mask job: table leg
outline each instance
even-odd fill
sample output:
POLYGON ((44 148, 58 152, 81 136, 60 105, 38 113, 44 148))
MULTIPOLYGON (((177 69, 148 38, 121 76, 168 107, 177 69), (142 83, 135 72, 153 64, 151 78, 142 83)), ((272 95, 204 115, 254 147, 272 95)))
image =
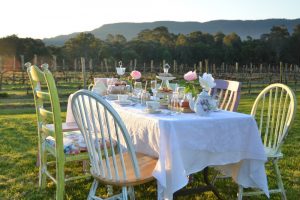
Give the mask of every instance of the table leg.
POLYGON ((202 172, 203 174, 204 181, 206 185, 201 186, 194 188, 189 188, 191 189, 184 188, 174 193, 174 199, 179 196, 184 196, 189 195, 198 194, 209 191, 212 191, 218 199, 222 200, 223 199, 220 195, 217 189, 210 181, 208 177, 209 171, 207 166, 202 172))

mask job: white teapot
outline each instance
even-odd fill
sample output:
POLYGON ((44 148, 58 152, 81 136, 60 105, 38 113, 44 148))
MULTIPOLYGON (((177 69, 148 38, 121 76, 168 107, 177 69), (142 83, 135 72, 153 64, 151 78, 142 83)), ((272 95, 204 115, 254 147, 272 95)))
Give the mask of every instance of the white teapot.
POLYGON ((107 89, 106 82, 102 81, 105 79, 101 80, 102 79, 96 79, 96 77, 94 80, 94 84, 89 85, 89 90, 91 90, 91 91, 103 96, 104 95, 106 94, 107 89))
POLYGON ((208 115, 211 110, 212 99, 211 97, 206 90, 202 89, 204 90, 199 94, 197 96, 196 100, 190 96, 189 99, 189 103, 190 109, 196 113, 196 114, 200 116, 204 116, 208 115))

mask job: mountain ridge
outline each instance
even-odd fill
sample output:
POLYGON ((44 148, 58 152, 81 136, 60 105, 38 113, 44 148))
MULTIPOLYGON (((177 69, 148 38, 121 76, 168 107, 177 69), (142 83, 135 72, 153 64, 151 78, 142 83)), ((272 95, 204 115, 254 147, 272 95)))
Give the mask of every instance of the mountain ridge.
MULTIPOLYGON (((283 19, 273 19, 251 20, 215 20, 206 22, 186 21, 182 22, 174 21, 166 21, 144 22, 121 22, 115 23, 105 24, 97 28, 90 31, 83 31, 85 32, 94 34, 98 38, 104 40, 108 34, 122 34, 128 40, 130 40, 137 36, 139 32, 145 29, 151 29, 155 28, 159 26, 166 26, 170 33, 179 34, 186 34, 190 33, 194 31, 201 31, 207 33, 213 34, 217 32, 223 32, 224 34, 228 34, 234 32, 238 34, 242 39, 246 39, 247 35, 253 38, 259 38, 261 34, 268 33, 273 26, 286 26, 289 32, 292 33, 295 25, 300 24, 300 18, 294 19, 283 19)), ((63 45, 65 41, 75 36, 81 32, 76 32, 70 34, 64 35, 60 35, 55 37, 42 39, 46 45, 54 45, 59 46, 63 45)))

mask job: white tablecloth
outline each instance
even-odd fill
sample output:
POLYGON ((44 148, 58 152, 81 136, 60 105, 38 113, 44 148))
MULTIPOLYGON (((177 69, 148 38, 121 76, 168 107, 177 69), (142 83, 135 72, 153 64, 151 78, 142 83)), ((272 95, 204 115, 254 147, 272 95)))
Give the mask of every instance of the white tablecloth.
MULTIPOLYGON (((240 113, 223 111, 210 113, 208 117, 202 117, 198 116, 193 113, 174 115, 169 115, 165 113, 157 114, 146 114, 140 105, 124 107, 111 103, 120 115, 124 122, 132 139, 134 145, 137 152, 142 152, 159 158, 155 169, 152 174, 157 180, 159 185, 163 188, 163 194, 164 199, 172 199, 173 193, 185 186, 188 182, 187 176, 191 174, 202 170, 208 166, 218 166, 222 171, 231 176, 238 183, 246 187, 260 188, 269 196, 264 164, 267 160, 256 123, 252 116, 240 113)), ((67 113, 67 122, 74 122, 71 109, 69 97, 67 113)))

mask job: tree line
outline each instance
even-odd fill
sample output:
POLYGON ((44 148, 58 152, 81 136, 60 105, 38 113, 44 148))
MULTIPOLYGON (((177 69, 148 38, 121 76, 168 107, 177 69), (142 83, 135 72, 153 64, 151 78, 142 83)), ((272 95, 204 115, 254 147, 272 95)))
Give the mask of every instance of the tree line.
MULTIPOLYGON (((134 39, 127 41, 123 35, 118 34, 114 35, 110 34, 104 39, 96 38, 92 33, 80 33, 76 36, 66 41, 62 47, 52 46, 46 46, 42 40, 29 38, 20 38, 15 35, 8 36, 0 39, 0 56, 5 57, 14 56, 19 59, 21 54, 25 58, 25 62, 30 61, 37 55, 43 58, 45 62, 51 62, 54 56, 58 66, 67 65, 73 65, 75 59, 82 57, 88 60, 93 60, 93 65, 103 65, 104 61, 112 64, 121 59, 125 65, 129 65, 133 60, 137 60, 138 64, 152 61, 155 63, 165 61, 171 63, 175 60, 181 64, 192 66, 203 60, 208 60, 212 63, 219 65, 224 62, 231 64, 238 62, 243 65, 251 63, 262 64, 277 64, 280 62, 291 63, 299 65, 300 61, 300 24, 296 26, 291 35, 285 26, 273 26, 269 33, 262 34, 259 39, 255 39, 248 36, 246 40, 242 40, 236 33, 225 34, 220 32, 214 34, 204 33, 200 31, 192 32, 188 34, 174 34, 169 32, 167 28, 162 26, 152 29, 146 29, 141 31, 134 39)), ((0 66, 3 61, 0 60, 0 66)))

